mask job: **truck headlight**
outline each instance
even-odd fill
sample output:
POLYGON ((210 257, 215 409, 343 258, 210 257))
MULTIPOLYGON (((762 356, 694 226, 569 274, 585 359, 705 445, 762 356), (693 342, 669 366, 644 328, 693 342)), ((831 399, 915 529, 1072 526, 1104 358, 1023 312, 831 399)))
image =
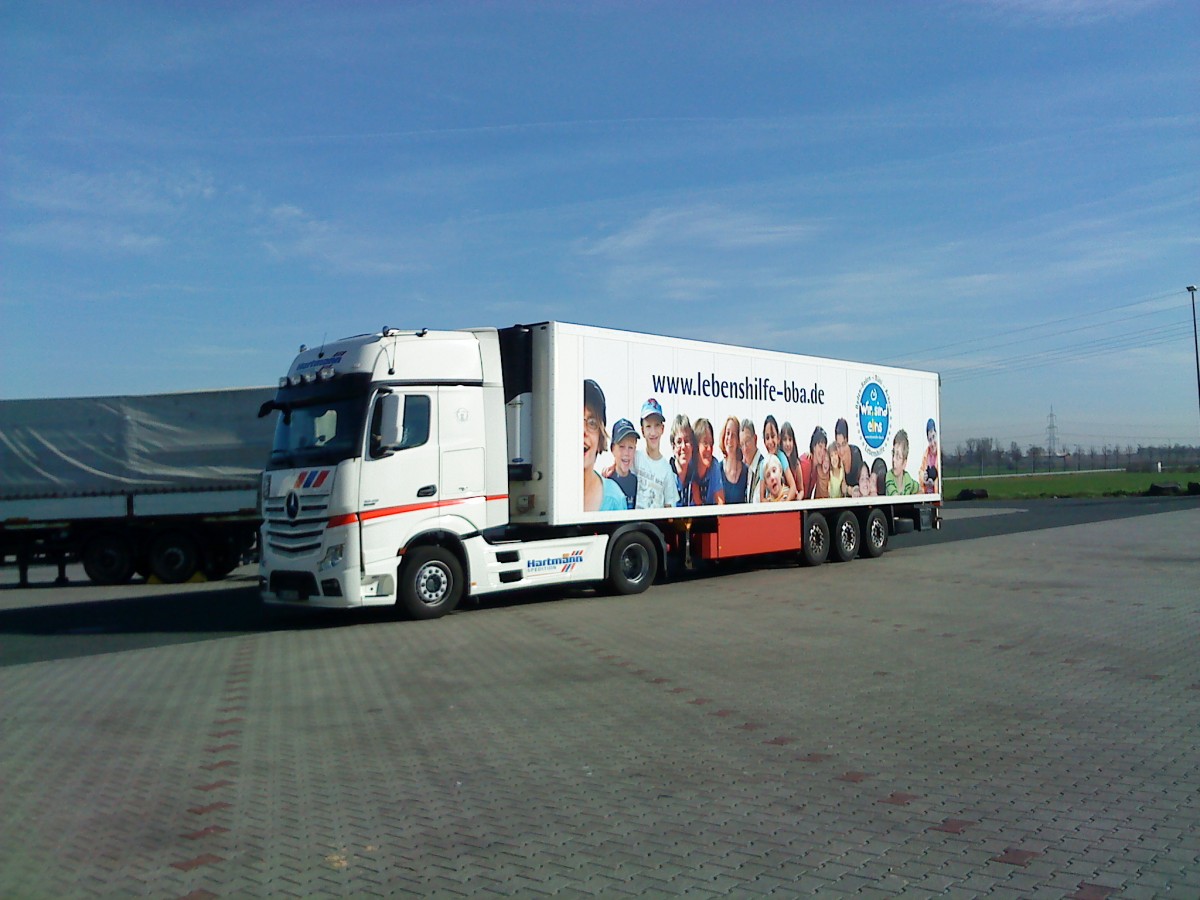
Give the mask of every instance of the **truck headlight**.
POLYGON ((326 570, 338 567, 342 562, 344 558, 345 544, 338 544, 328 548, 324 557, 319 565, 319 570, 326 570))

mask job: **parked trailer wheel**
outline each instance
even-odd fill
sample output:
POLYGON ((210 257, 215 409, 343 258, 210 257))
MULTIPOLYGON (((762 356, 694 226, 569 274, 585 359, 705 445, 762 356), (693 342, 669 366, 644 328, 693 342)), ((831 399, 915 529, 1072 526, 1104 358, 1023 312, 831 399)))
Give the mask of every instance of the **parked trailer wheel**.
POLYGON ((129 541, 123 534, 100 534, 88 540, 83 549, 82 560, 85 572, 93 583, 101 585, 114 585, 128 583, 134 572, 134 553, 129 541))
POLYGON ((854 559, 859 555, 861 540, 861 533, 858 518, 852 510, 845 510, 838 516, 832 535, 832 551, 834 559, 841 562, 846 562, 854 559))
POLYGON ((866 516, 863 529, 861 552, 863 556, 871 558, 879 557, 884 551, 887 545, 889 532, 886 515, 881 509, 873 508, 866 516))
POLYGON ((610 547, 608 563, 608 585, 614 593, 624 595, 638 594, 648 589, 654 581, 657 574, 658 558, 653 542, 646 534, 639 531, 624 534, 615 539, 610 547))
POLYGON ((225 578, 239 565, 241 558, 241 552, 233 536, 224 534, 211 537, 205 546, 202 570, 208 580, 219 580, 225 578))
POLYGON ((199 550, 195 539, 186 532, 176 531, 167 533, 155 539, 150 546, 149 561, 152 574, 164 583, 176 584, 186 582, 196 574, 200 560, 199 550))
POLYGON ((813 566, 819 565, 825 562, 830 552, 831 537, 829 527, 825 517, 820 513, 814 512, 806 515, 804 519, 801 555, 803 561, 806 565, 813 566))
POLYGON ((421 620, 434 619, 452 612, 458 605, 463 595, 464 579, 461 564, 452 552, 444 548, 431 546, 417 548, 407 555, 399 571, 398 605, 411 618, 421 620))

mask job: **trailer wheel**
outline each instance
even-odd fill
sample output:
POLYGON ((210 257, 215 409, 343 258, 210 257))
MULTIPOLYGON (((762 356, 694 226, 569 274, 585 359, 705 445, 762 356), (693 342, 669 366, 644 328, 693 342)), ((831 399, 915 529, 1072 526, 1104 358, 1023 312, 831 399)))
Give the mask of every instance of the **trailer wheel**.
POLYGON ((419 620, 434 619, 450 613, 458 606, 463 594, 463 574, 461 564, 452 552, 440 547, 427 546, 418 548, 407 554, 398 574, 399 583, 398 604, 409 617, 419 620))
POLYGON ((838 516, 832 539, 832 550, 834 558, 838 561, 845 562, 855 559, 859 555, 861 540, 861 533, 858 518, 852 510, 845 510, 838 516))
POLYGON ((861 554, 866 557, 873 558, 879 557, 885 550, 888 540, 888 526, 886 516, 880 508, 874 508, 867 514, 864 525, 861 554))
POLYGON ((658 557, 650 538, 640 531, 626 533, 617 538, 611 545, 608 562, 608 584, 614 593, 622 595, 630 595, 640 593, 649 588, 657 575, 658 557))
POLYGON ((821 513, 815 512, 805 515, 801 554, 804 565, 815 566, 824 563, 828 557, 831 543, 829 526, 825 518, 821 513))
POLYGON ((129 541, 122 534, 102 534, 91 538, 85 545, 82 556, 83 565, 86 573, 92 582, 99 585, 111 585, 124 584, 130 580, 134 571, 134 555, 129 541))
POLYGON ((206 577, 211 580, 219 580, 224 578, 232 572, 240 563, 241 553, 232 537, 228 535, 220 535, 210 539, 206 544, 202 569, 206 577))
POLYGON ((188 533, 177 531, 167 533, 155 539, 150 546, 149 562, 152 574, 165 583, 176 584, 186 582, 195 575, 199 564, 199 551, 195 540, 188 533))

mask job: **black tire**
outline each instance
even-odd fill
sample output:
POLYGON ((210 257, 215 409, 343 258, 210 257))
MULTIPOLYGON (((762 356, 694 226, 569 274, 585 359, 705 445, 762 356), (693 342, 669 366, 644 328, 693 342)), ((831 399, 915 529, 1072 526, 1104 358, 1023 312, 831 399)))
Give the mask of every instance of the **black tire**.
POLYGON ((610 546, 608 561, 608 584, 613 593, 624 595, 638 594, 648 589, 654 582, 658 568, 658 556, 653 541, 643 532, 637 531, 624 534, 615 539, 610 546))
POLYGON ((134 556, 132 546, 126 537, 120 534, 102 534, 91 538, 85 545, 82 556, 83 567, 90 580, 97 585, 114 585, 127 583, 131 579, 134 572, 134 556))
POLYGON ((831 549, 833 558, 840 562, 845 562, 855 559, 859 554, 861 543, 861 531, 857 515, 852 510, 845 510, 838 515, 832 536, 832 545, 831 549))
POLYGON ((889 530, 886 516, 881 509, 875 508, 869 511, 865 518, 863 528, 861 553, 864 557, 877 558, 883 553, 887 546, 889 530))
POLYGON ((423 620, 435 619, 450 613, 458 606, 464 591, 464 580, 462 567, 457 557, 449 550, 439 547, 428 546, 418 548, 407 554, 398 574, 399 584, 397 603, 403 612, 412 619, 423 620))
POLYGON ((177 531, 167 533, 157 538, 151 543, 149 557, 151 573, 164 583, 175 584, 186 582, 196 574, 201 559, 195 538, 185 532, 177 531))
POLYGON ((239 564, 241 560, 241 553, 234 539, 227 535, 218 535, 210 539, 205 547, 202 570, 208 580, 220 580, 229 575, 239 564))
POLYGON ((828 524, 824 516, 818 512, 811 512, 804 517, 801 556, 805 565, 816 566, 825 562, 830 552, 831 538, 828 524))

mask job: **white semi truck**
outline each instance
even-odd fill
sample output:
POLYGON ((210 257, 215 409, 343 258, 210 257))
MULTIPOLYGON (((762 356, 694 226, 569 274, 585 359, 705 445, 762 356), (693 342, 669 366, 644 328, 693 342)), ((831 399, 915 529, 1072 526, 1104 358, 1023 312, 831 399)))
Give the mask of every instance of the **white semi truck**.
POLYGON ((62 580, 66 564, 80 561, 92 582, 119 585, 139 574, 170 583, 186 581, 201 572, 211 579, 227 575, 254 546, 259 526, 258 491, 272 436, 270 425, 255 417, 260 405, 275 393, 271 387, 147 395, 13 400, 0 401, 0 563, 19 566, 21 583, 26 583, 30 565, 58 564, 62 580))
POLYGON ((278 414, 274 443, 262 484, 261 587, 265 603, 333 607, 397 604, 414 618, 438 618, 470 598, 534 586, 600 583, 619 593, 640 593, 671 567, 770 553, 794 553, 810 564, 882 554, 891 533, 940 526, 939 375, 556 322, 450 331, 384 329, 310 349, 303 347, 260 415, 278 414))

